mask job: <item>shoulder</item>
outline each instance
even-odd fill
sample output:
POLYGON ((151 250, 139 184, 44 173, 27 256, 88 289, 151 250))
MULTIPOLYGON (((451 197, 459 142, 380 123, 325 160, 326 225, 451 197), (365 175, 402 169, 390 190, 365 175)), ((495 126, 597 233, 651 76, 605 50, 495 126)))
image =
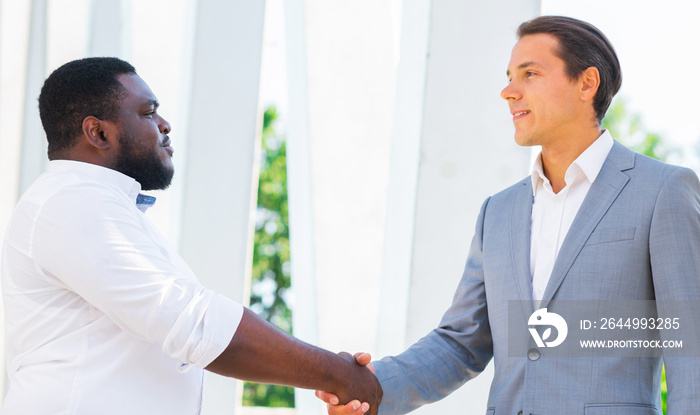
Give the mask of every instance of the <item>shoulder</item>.
POLYGON ((632 177, 637 176, 642 176, 653 177, 664 182, 668 177, 678 174, 683 175, 689 174, 696 175, 691 169, 684 167, 666 163, 634 151, 616 141, 608 156, 605 163, 611 163, 615 168, 625 172, 632 177))
POLYGON ((628 150, 633 154, 634 160, 633 168, 621 170, 640 186, 648 190, 657 189, 660 191, 665 188, 671 188, 678 187, 699 189, 697 173, 690 168, 666 163, 652 158, 645 155, 628 150))
POLYGON ((41 205, 57 203, 67 203, 78 205, 94 202, 121 203, 129 203, 129 197, 124 191, 113 185, 95 180, 87 180, 76 175, 68 173, 53 174, 49 173, 43 175, 33 183, 21 198, 19 203, 28 203, 36 205, 41 205))
POLYGON ((515 204, 523 204, 532 203, 532 189, 530 176, 513 185, 485 199, 481 207, 477 220, 477 232, 484 226, 485 222, 493 223, 494 222, 505 223, 509 220, 507 218, 513 211, 515 204))
POLYGON ((15 215, 35 224, 34 231, 58 231, 68 226, 94 226, 96 222, 112 219, 122 219, 133 214, 135 208, 124 191, 107 183, 83 179, 67 174, 45 174, 32 184, 19 201, 15 210, 15 215))
POLYGON ((625 186, 625 191, 632 194, 632 200, 639 205, 649 206, 654 211, 652 220, 667 218, 672 218, 680 214, 686 214, 695 215, 700 208, 700 182, 696 173, 692 169, 663 162, 635 152, 617 143, 605 163, 610 162, 614 168, 626 176, 629 180, 625 186))
POLYGON ((43 175, 32 184, 20 199, 15 208, 6 230, 5 239, 19 249, 29 253, 34 252, 37 243, 60 243, 76 238, 85 239, 85 235, 99 233, 116 227, 114 223, 122 224, 134 221, 135 215, 126 194, 113 186, 95 181, 77 180, 69 175, 48 173, 43 175))
POLYGON ((635 169, 641 174, 652 174, 659 175, 665 178, 675 174, 694 173, 691 169, 684 167, 667 163, 636 152, 633 152, 635 159, 635 169))
POLYGON ((510 206, 516 198, 524 198, 531 201, 532 195, 532 184, 531 177, 527 176, 518 182, 495 194, 487 200, 489 208, 499 208, 505 206, 510 206))
POLYGON ((530 176, 528 176, 505 189, 493 195, 493 197, 498 199, 503 198, 512 198, 516 194, 518 194, 523 191, 523 188, 532 190, 532 180, 530 176))

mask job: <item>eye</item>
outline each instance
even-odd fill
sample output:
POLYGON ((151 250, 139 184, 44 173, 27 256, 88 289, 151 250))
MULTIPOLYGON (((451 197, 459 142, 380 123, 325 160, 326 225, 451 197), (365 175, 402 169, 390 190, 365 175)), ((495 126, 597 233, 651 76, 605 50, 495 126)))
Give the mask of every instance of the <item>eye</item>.
POLYGON ((535 75, 535 73, 531 71, 527 71, 526 73, 526 77, 530 77, 535 75))

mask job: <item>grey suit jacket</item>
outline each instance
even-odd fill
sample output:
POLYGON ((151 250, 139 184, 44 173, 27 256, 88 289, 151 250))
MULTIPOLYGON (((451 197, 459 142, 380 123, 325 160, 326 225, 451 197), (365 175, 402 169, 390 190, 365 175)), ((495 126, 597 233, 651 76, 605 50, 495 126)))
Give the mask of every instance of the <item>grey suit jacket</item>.
MULTIPOLYGON (((451 305, 437 328, 400 355, 375 362, 376 372, 384 391, 380 414, 406 413, 424 404, 441 399, 481 372, 493 356, 495 371, 488 402, 487 415, 661 415, 660 385, 662 357, 554 357, 543 350, 538 359, 508 356, 508 305, 511 300, 531 302, 530 249, 530 229, 533 195, 529 177, 486 200, 481 209, 465 269, 451 305)), ((615 142, 598 176, 592 185, 561 247, 541 306, 561 300, 700 300, 700 185, 694 171, 665 164, 636 153, 615 142)), ((700 359, 665 356, 668 389, 668 414, 700 414, 700 359)))

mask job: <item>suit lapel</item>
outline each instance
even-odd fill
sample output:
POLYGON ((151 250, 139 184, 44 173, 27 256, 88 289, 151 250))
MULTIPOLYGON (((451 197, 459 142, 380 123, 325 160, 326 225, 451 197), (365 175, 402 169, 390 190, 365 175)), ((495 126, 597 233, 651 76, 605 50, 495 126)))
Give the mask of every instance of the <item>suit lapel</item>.
POLYGON ((545 308, 552 299, 584 245, 593 231, 629 180, 629 176, 621 172, 634 167, 634 152, 615 142, 597 177, 584 200, 567 234, 559 252, 540 306, 545 308))
POLYGON ((532 300, 532 289, 530 264, 531 228, 531 222, 533 199, 533 195, 531 183, 531 179, 527 178, 522 183, 521 188, 517 190, 513 200, 511 216, 511 249, 515 270, 516 281, 521 302, 523 304, 525 315, 530 316, 534 311, 532 300))

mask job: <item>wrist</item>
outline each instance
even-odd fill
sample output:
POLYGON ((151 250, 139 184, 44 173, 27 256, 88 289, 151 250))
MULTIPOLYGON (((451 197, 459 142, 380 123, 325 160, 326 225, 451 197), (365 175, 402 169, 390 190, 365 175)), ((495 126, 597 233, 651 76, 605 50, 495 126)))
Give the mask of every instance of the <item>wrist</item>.
POLYGON ((355 397, 347 396, 349 384, 353 382, 355 376, 356 364, 353 357, 346 352, 342 352, 334 356, 334 364, 330 366, 329 380, 329 384, 332 388, 330 391, 340 399, 341 403, 345 403, 355 397))

